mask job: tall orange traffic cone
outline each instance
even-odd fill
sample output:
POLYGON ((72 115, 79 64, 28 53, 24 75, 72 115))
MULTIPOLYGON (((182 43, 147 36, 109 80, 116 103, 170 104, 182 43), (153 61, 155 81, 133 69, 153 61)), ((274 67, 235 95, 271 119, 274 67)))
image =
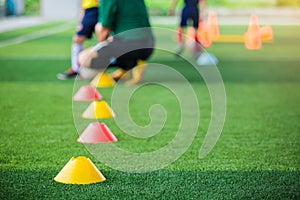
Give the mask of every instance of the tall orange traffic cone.
POLYGON ((258 20, 257 16, 253 14, 254 15, 251 15, 247 32, 245 34, 245 47, 252 50, 259 49, 262 47, 261 37, 260 36, 258 20))
POLYGON ((57 183, 58 182, 66 184, 88 184, 102 182, 106 180, 106 179, 102 174, 92 162, 91 160, 85 157, 81 156, 75 158, 73 156, 54 179, 57 183))
POLYGON ((217 13, 215 12, 210 12, 208 16, 207 24, 209 37, 212 39, 210 40, 217 40, 220 34, 219 31, 219 27, 217 17, 217 13))
POLYGON ((76 101, 86 101, 101 100, 102 98, 101 94, 96 90, 97 89, 91 86, 87 85, 86 86, 82 86, 76 93, 73 97, 73 100, 76 101))
POLYGON ((115 114, 106 102, 102 100, 103 101, 96 101, 92 102, 84 112, 82 115, 83 118, 90 119, 98 119, 107 118, 111 118, 115 117, 115 114))
POLYGON ((77 140, 77 141, 81 143, 86 143, 93 144, 100 143, 115 142, 118 140, 104 123, 92 122, 94 123, 90 123, 77 140))
POLYGON ((199 23, 198 28, 197 36, 199 41, 202 45, 204 47, 210 47, 212 45, 212 41, 209 35, 207 26, 205 22, 206 21, 203 21, 199 23))
POLYGON ((273 40, 273 30, 271 26, 265 26, 263 27, 262 27, 259 29, 261 40, 265 41, 272 40, 273 40))

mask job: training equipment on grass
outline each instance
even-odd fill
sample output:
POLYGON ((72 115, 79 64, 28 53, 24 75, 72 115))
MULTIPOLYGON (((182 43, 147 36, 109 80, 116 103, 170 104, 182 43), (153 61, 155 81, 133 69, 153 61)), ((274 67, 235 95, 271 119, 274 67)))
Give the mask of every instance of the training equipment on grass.
POLYGON ((262 44, 259 30, 258 19, 256 15, 251 15, 247 32, 245 34, 245 46, 246 48, 251 50, 260 49, 262 46, 262 44))
POLYGON ((268 26, 264 26, 259 29, 260 35, 262 41, 269 41, 273 40, 273 31, 271 26, 267 25, 268 26))
POLYGON ((198 57, 197 62, 197 64, 201 66, 212 65, 217 65, 218 63, 218 59, 211 53, 204 52, 198 57))
POLYGON ((208 17, 207 24, 204 20, 199 23, 197 35, 198 39, 203 47, 210 47, 214 42, 219 43, 244 43, 246 49, 255 50, 261 49, 262 45, 262 42, 269 42, 273 40, 273 31, 271 26, 267 26, 259 27, 258 18, 255 14, 251 15, 250 18, 248 28, 244 35, 224 35, 220 34, 219 29, 217 18, 217 13, 213 12, 210 12, 208 17))
POLYGON ((220 37, 219 26, 217 18, 217 13, 215 12, 210 12, 208 16, 208 19, 206 23, 204 20, 199 23, 198 27, 197 36, 199 41, 202 45, 203 47, 207 47, 206 48, 211 46, 213 41, 218 39, 220 37))
POLYGON ((217 17, 217 13, 215 12, 209 12, 207 23, 207 28, 208 34, 211 40, 216 40, 218 39, 220 35, 219 31, 219 27, 217 17))
POLYGON ((102 98, 101 94, 96 90, 97 89, 91 86, 87 85, 86 86, 82 86, 76 93, 73 97, 73 100, 76 101, 90 101, 101 100, 102 98))
POLYGON ((113 111, 106 102, 102 100, 103 101, 96 101, 92 102, 84 112, 82 116, 83 118, 90 119, 98 119, 107 118, 111 118, 115 117, 115 113, 113 111))
POLYGON ((66 184, 89 184, 101 182, 105 181, 106 179, 102 174, 92 162, 91 160, 85 157, 81 156, 75 158, 73 156, 54 179, 57 183, 58 182, 66 184))
POLYGON ((78 142, 83 143, 95 144, 100 143, 116 142, 117 140, 117 139, 107 126, 103 123, 93 122, 88 125, 88 126, 83 132, 77 140, 78 142))
POLYGON ((91 82, 91 86, 99 88, 106 87, 113 87, 115 85, 115 81, 111 78, 109 74, 105 72, 102 72, 98 74, 91 82))
POLYGON ((210 36, 209 35, 208 29, 207 25, 205 21, 201 21, 198 26, 197 36, 199 41, 202 45, 203 47, 207 47, 206 48, 211 46, 212 44, 212 40, 210 36))

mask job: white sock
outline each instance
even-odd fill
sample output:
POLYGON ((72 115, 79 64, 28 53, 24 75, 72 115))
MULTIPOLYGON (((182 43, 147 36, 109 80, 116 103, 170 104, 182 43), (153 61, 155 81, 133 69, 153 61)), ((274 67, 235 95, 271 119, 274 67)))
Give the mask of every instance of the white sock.
POLYGON ((79 44, 73 43, 71 49, 71 61, 72 69, 76 72, 80 71, 79 70, 79 66, 80 67, 78 63, 78 57, 79 53, 83 50, 83 45, 79 44))

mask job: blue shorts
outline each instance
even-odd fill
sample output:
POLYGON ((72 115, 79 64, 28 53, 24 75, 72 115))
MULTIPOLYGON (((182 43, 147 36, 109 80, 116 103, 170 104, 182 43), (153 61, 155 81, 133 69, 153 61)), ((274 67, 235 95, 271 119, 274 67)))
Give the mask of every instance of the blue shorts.
POLYGON ((191 20, 193 21, 193 27, 197 29, 198 28, 199 18, 199 11, 198 7, 185 6, 182 11, 181 18, 180 26, 183 27, 187 27, 188 25, 188 21, 191 20))
POLYGON ((80 25, 77 30, 76 34, 80 36, 85 36, 85 37, 90 39, 95 30, 95 25, 97 24, 98 20, 98 8, 88 8, 90 9, 86 9, 80 25))

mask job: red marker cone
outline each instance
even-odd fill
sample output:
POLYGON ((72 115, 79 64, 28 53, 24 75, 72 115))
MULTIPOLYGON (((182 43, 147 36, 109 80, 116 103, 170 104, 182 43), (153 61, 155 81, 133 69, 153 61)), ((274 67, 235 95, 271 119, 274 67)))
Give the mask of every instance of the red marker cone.
POLYGON ((118 140, 104 123, 92 122, 94 123, 90 123, 77 140, 78 142, 83 143, 87 143, 91 144, 102 143, 115 142, 118 140))
POLYGON ((76 93, 73 97, 73 100, 76 101, 88 101, 101 100, 102 98, 102 97, 98 91, 94 87, 87 85, 86 86, 82 86, 76 93))

